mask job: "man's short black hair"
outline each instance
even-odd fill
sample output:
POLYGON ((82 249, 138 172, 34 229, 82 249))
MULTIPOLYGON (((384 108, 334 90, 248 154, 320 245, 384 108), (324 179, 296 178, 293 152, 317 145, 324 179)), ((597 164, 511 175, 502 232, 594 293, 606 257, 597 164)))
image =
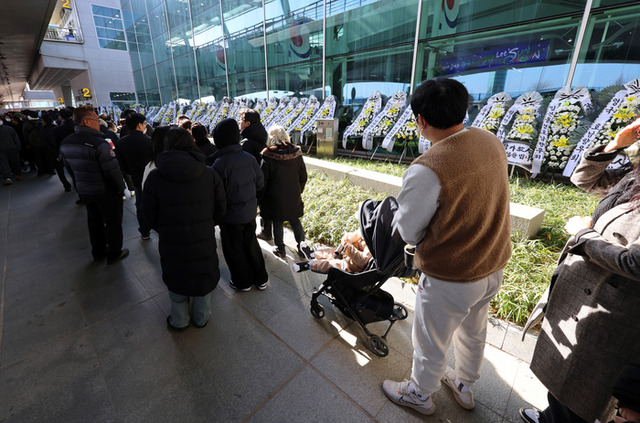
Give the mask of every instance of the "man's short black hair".
POLYGON ((129 116, 135 113, 138 113, 133 109, 125 109, 121 114, 121 119, 125 119, 125 121, 128 117, 129 116))
POLYGON ((243 112, 243 119, 246 121, 250 122, 251 124, 260 123, 261 120, 260 115, 256 110, 252 109, 245 109, 243 112))
POLYGON ((66 121, 71 120, 73 117, 73 110, 69 108, 64 108, 60 110, 59 114, 62 119, 66 121))
POLYGON ((54 120, 50 113, 44 112, 46 113, 42 113, 41 118, 42 122, 46 124, 52 124, 54 120))
POLYGON ((468 92, 464 85, 454 79, 444 78, 424 80, 416 89, 411 98, 411 105, 413 113, 417 116, 421 115, 426 121, 431 126, 438 129, 447 129, 463 122, 468 108, 468 92))
POLYGON ((146 117, 143 115, 138 113, 134 113, 127 116, 126 120, 126 124, 130 129, 135 130, 140 123, 144 123, 146 121, 146 117))

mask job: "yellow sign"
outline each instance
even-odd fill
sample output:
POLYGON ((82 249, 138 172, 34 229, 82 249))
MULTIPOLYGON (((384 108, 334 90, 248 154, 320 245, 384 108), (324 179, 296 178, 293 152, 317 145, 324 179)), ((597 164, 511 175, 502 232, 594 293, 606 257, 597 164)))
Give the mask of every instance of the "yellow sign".
POLYGON ((84 98, 92 98, 90 89, 86 88, 82 88, 82 94, 84 98))
POLYGON ((71 9, 70 2, 70 0, 61 0, 62 4, 63 9, 64 8, 71 9))
POLYGON ((57 99, 59 104, 64 104, 64 101, 62 97, 60 97, 57 99))

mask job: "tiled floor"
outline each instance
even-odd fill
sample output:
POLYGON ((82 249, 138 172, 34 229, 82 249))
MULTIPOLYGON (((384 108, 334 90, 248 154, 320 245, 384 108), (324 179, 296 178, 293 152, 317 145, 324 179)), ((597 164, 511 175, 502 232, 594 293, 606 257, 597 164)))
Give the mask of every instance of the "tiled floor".
MULTIPOLYGON (((456 422, 519 422, 517 408, 529 405, 546 406, 545 391, 522 360, 488 344, 481 379, 475 387, 477 406, 475 412, 462 411, 445 387, 433 396, 438 409, 430 419, 390 403, 380 389, 381 380, 409 377, 411 362, 411 318, 397 323, 389 334, 390 355, 379 359, 368 350, 366 338, 360 328, 326 303, 327 316, 319 321, 309 314, 310 295, 322 281, 320 274, 292 273, 289 266, 294 255, 290 250, 287 262, 273 257, 267 244, 262 241, 271 283, 267 291, 235 292, 228 287, 228 270, 220 253, 222 280, 213 294, 213 316, 205 329, 190 328, 182 333, 169 332, 165 325, 170 303, 161 276, 156 233, 145 243, 139 238, 132 199, 125 200, 124 236, 131 254, 126 260, 111 266, 91 261, 84 207, 75 205, 76 194, 64 192, 56 177, 38 178, 29 174, 24 181, 0 189, 0 254, 2 269, 0 304, 0 421, 13 422, 308 422, 413 421, 456 422)), ((412 288, 391 280, 384 287, 411 306, 412 288)), ((516 337, 502 334, 500 344, 512 343, 516 337)))

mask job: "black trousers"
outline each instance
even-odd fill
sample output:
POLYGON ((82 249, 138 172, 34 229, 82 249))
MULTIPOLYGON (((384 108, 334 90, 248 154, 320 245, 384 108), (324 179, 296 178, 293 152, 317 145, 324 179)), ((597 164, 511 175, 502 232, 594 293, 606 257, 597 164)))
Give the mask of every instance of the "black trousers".
POLYGON ((235 286, 242 289, 267 282, 268 276, 265 266, 264 258, 256 236, 256 223, 254 219, 245 224, 220 224, 222 249, 225 259, 230 271, 232 280, 235 286))
POLYGON ((60 159, 60 161, 55 161, 54 168, 54 169, 57 174, 60 181, 63 185, 65 189, 66 190, 71 188, 71 184, 70 183, 67 179, 65 175, 65 172, 63 163, 60 159))
POLYGON ((114 193, 103 193, 105 194, 87 195, 80 195, 85 203, 87 211, 89 235, 92 248, 92 254, 94 258, 98 259, 106 256, 109 259, 114 259, 119 256, 122 250, 123 238, 122 226, 123 210, 122 194, 114 193))
POLYGON ((137 194, 135 197, 136 213, 137 218, 139 225, 138 231, 140 232, 141 236, 149 236, 150 232, 150 228, 146 222, 143 211, 142 198, 142 186, 135 186, 135 190, 137 194))
POLYGON ((548 391, 548 398, 549 406, 540 413, 540 423, 591 423, 593 422, 588 422, 580 417, 559 401, 548 391))

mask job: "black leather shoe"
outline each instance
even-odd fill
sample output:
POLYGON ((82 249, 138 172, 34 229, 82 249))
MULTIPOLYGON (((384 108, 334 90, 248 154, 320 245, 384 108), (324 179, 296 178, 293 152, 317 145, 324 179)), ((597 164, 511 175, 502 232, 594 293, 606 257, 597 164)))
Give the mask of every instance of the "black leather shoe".
POLYGON ((120 255, 115 258, 111 259, 108 259, 107 262, 108 265, 113 264, 125 258, 129 255, 129 250, 125 248, 126 249, 122 249, 120 255))
POLYGON ((541 421, 539 416, 539 412, 537 409, 533 408, 520 408, 519 413, 523 421, 529 423, 540 423, 541 421))

